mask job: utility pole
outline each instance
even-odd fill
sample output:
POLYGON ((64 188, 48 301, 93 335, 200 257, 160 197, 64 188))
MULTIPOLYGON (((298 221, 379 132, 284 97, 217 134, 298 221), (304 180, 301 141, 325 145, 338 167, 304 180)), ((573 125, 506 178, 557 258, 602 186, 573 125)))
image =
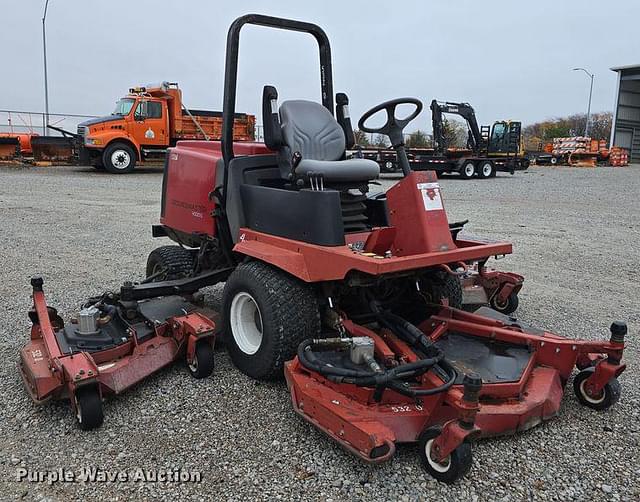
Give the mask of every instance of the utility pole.
POLYGON ((586 119, 585 134, 584 132, 585 137, 589 137, 590 115, 591 104, 592 96, 592 91, 593 87, 594 75, 585 69, 583 68, 574 68, 573 71, 582 71, 590 77, 590 88, 588 106, 587 114, 586 119))
POLYGON ((47 64, 46 41, 46 31, 45 24, 47 11, 49 0, 45 0, 45 4, 44 11, 42 19, 42 29, 43 45, 44 67, 44 78, 45 100, 45 115, 43 123, 43 130, 45 136, 48 132, 49 118, 48 87, 47 70, 47 64))

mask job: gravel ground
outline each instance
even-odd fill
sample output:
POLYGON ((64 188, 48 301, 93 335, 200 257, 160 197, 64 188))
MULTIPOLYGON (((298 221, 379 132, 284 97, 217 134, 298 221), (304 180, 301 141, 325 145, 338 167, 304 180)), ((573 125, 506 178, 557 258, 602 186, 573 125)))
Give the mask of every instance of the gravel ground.
POLYGON ((29 276, 42 272, 49 301, 67 318, 87 295, 118 286, 124 279, 141 279, 147 254, 161 242, 152 240, 149 226, 158 219, 162 170, 148 167, 128 176, 112 176, 81 168, 0 168, 1 262, 0 361, 0 499, 38 500, 239 500, 243 499, 374 500, 640 500, 640 422, 637 330, 640 323, 637 287, 640 280, 638 269, 640 168, 562 169, 539 168, 490 180, 462 181, 453 178, 441 180, 450 220, 470 219, 469 230, 477 235, 512 240, 515 253, 496 265, 526 275, 518 317, 565 335, 592 338, 607 337, 610 321, 624 318, 631 325, 626 360, 630 369, 621 376, 623 395, 617 406, 602 414, 581 407, 569 389, 558 418, 518 436, 483 441, 474 446, 474 464, 469 476, 453 486, 440 485, 422 471, 414 446, 401 447, 395 459, 382 466, 366 466, 293 414, 285 385, 252 382, 232 366, 225 352, 217 352, 215 377, 195 382, 180 363, 155 375, 125 394, 105 401, 105 425, 95 432, 78 431, 67 402, 36 407, 28 398, 15 368, 18 351, 28 338, 29 276), (70 483, 16 482, 16 471, 21 466, 33 471, 78 470, 89 465, 114 470, 182 468, 202 472, 201 483, 162 483, 146 482, 70 483))

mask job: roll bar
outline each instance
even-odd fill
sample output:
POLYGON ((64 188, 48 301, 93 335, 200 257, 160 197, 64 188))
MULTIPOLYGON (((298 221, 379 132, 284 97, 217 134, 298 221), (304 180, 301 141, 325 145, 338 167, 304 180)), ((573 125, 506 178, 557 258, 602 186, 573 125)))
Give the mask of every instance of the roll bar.
MULTIPOLYGON (((224 87, 222 136, 221 143, 225 172, 228 168, 229 162, 234 157, 233 146, 233 130, 236 99, 239 44, 240 31, 244 25, 250 24, 279 29, 309 33, 317 40, 319 48, 320 70, 322 104, 334 115, 332 69, 330 44, 326 33, 318 26, 311 23, 256 14, 249 14, 238 18, 233 22, 229 29, 227 38, 224 87)), ((224 197, 226 200, 226 185, 227 175, 225 178, 224 197)))

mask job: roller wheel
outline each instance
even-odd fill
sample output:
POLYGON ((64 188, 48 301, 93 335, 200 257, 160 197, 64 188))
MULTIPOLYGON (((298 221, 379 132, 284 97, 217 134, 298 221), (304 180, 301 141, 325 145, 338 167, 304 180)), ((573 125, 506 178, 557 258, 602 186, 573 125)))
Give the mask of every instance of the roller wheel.
POLYGON ((97 386, 93 385, 76 389, 74 396, 76 408, 76 418, 79 425, 82 430, 91 430, 100 426, 103 422, 103 416, 102 401, 97 386))
POLYGON ((616 378, 611 379, 604 387, 599 396, 592 396, 587 392, 586 381, 595 371, 595 367, 589 367, 579 372, 574 379, 573 385, 574 391, 579 401, 582 405, 598 411, 607 409, 614 405, 619 400, 621 393, 621 386, 619 382, 616 378))
POLYGON ((308 285, 289 275, 262 262, 254 261, 239 265, 228 278, 223 293, 223 310, 225 322, 225 340, 231 359, 239 370, 253 378, 263 380, 273 380, 281 378, 285 361, 293 359, 300 342, 307 338, 317 338, 320 331, 320 319, 318 303, 314 290, 308 285))
POLYGON ((195 350, 195 356, 193 361, 187 365, 190 373, 195 379, 202 379, 212 375, 214 368, 214 352, 211 343, 207 340, 200 340, 196 343, 195 350))
POLYGON ((472 463, 472 451, 471 444, 465 441, 460 445, 443 461, 439 462, 434 459, 432 450, 435 440, 440 434, 439 428, 429 428, 421 436, 419 440, 419 453, 424 469, 433 477, 437 480, 444 483, 451 484, 465 475, 470 470, 472 463))
POLYGON ((191 253, 180 246, 174 245, 160 247, 154 250, 149 254, 146 267, 146 276, 149 277, 155 276, 153 282, 183 278, 190 276, 193 269, 193 258, 191 253))
POLYGON ((466 161, 460 170, 460 177, 464 179, 471 179, 476 173, 476 167, 474 162, 472 161, 466 161))
POLYGON ((490 301, 491 307, 495 310, 504 314, 508 314, 512 313, 517 310, 519 303, 519 299, 516 293, 511 293, 505 302, 500 302, 496 294, 492 297, 490 301))
POLYGON ((102 162, 107 171, 113 174, 124 174, 132 172, 135 166, 136 160, 136 154, 130 146, 124 143, 115 142, 107 146, 103 153, 102 162))

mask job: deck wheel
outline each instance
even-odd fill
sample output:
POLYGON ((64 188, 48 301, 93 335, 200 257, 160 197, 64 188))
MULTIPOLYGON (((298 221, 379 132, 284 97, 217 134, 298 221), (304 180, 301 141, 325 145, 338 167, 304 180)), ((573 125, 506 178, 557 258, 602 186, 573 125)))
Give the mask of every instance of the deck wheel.
POLYGON ((82 430, 91 430, 100 426, 103 422, 103 410, 101 397, 97 385, 91 385, 77 388, 74 395, 76 410, 76 418, 79 425, 82 430))
POLYGON ((191 376, 197 379, 202 379, 212 375, 214 368, 214 352, 211 343, 207 340, 202 339, 197 341, 195 347, 195 353, 193 361, 187 364, 191 376))
POLYGON ((472 451, 471 444, 465 441, 456 448, 447 458, 442 461, 436 461, 434 457, 434 446, 436 438, 440 435, 440 428, 431 428, 424 431, 421 436, 419 442, 419 453, 424 469, 433 477, 437 480, 444 483, 451 484, 462 477, 470 470, 472 463, 472 451))
POLYGON ((574 391, 578 400, 582 405, 598 411, 605 410, 611 407, 619 400, 621 393, 621 386, 617 378, 613 378, 606 384, 598 395, 592 395, 588 390, 586 384, 587 379, 595 372, 596 367, 588 367, 579 372, 574 379, 573 385, 574 391))

